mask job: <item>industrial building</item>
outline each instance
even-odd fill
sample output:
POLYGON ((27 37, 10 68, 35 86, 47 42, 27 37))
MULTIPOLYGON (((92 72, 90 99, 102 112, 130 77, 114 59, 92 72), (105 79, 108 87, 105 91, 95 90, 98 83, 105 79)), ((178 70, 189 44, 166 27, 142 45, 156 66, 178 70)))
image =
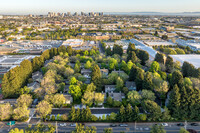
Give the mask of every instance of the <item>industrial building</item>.
POLYGON ((200 55, 192 54, 189 54, 185 55, 169 55, 175 60, 173 61, 177 61, 181 62, 181 64, 185 63, 183 62, 186 61, 192 64, 197 68, 200 68, 200 55))

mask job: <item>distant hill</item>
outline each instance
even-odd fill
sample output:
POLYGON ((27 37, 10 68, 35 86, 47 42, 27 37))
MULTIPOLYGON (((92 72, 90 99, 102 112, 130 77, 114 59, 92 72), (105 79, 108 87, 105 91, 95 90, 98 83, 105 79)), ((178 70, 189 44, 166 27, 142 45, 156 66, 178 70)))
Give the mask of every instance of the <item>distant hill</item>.
POLYGON ((160 12, 106 12, 103 14, 107 14, 108 16, 108 14, 113 15, 159 15, 157 16, 161 15, 165 15, 178 16, 200 16, 200 12, 184 12, 174 13, 160 12))

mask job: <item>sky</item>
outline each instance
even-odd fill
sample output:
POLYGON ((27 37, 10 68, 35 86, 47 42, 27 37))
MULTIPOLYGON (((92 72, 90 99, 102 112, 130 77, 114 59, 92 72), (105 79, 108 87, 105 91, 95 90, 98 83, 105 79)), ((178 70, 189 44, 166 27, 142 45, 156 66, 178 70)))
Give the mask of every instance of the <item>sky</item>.
POLYGON ((47 14, 47 12, 82 12, 80 11, 87 12, 200 12, 200 0, 0 0, 0 14, 47 14))

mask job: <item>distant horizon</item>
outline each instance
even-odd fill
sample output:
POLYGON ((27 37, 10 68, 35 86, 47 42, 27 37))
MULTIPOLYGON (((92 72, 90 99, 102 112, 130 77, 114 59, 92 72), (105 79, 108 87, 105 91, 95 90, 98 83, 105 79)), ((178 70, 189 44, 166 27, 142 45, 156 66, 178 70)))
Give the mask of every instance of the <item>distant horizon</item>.
MULTIPOLYGON (((183 14, 188 15, 200 15, 200 11, 188 12, 167 12, 151 11, 135 11, 131 12, 103 12, 106 15, 139 15, 143 14, 146 15, 144 14, 149 15, 185 15, 183 14)), ((49 13, 47 12, 45 13, 39 13, 35 14, 27 13, 22 14, 12 13, 14 14, 10 13, 12 14, 7 13, 1 14, 0 12, 0 15, 6 15, 4 16, 11 15, 15 16, 20 15, 31 15, 29 14, 34 15, 46 15, 49 13)), ((66 12, 54 12, 57 13, 68 13, 66 12)), ((81 10, 80 12, 76 12, 79 14, 81 14, 81 10)), ((76 13, 74 12, 70 12, 73 16, 73 13, 76 13)), ((93 12, 95 13, 97 13, 101 12, 101 11, 97 12, 93 12)), ((91 12, 84 12, 84 13, 88 13, 87 14, 91 12)), ((94 11, 90 11, 92 12, 94 11)))
POLYGON ((18 15, 37 14, 37 15, 42 14, 47 14, 47 12, 82 12, 80 11, 87 12, 103 12, 107 13, 112 12, 149 12, 180 13, 187 12, 200 12, 200 7, 199 9, 200 1, 200 0, 138 0, 86 0, 5 0, 7 1, 2 1, 0 5, 0 14, 12 15, 14 14, 18 15))

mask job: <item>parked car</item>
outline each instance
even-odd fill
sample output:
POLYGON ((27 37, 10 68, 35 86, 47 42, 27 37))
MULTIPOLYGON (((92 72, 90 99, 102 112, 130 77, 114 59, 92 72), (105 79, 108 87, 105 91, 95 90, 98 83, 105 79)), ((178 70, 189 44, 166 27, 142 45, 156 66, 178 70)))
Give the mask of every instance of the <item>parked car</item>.
POLYGON ((162 126, 167 127, 168 125, 168 123, 161 123, 162 126))
POLYGON ((147 131, 151 130, 147 127, 145 128, 143 129, 147 131))
POLYGON ((199 124, 197 123, 191 123, 191 126, 199 126, 199 124))
POLYGON ((76 123, 74 123, 69 126, 73 127, 76 127, 76 123))
POLYGON ((126 124, 121 124, 118 126, 123 127, 128 127, 128 125, 126 124))
POLYGON ((182 123, 178 123, 177 126, 184 126, 184 124, 182 123))
POLYGON ((115 124, 111 124, 110 127, 117 127, 117 125, 115 124))
POLYGON ((15 121, 11 121, 6 124, 10 126, 15 125, 15 121))
POLYGON ((60 123, 61 128, 62 127, 67 126, 67 124, 65 123, 60 123))

